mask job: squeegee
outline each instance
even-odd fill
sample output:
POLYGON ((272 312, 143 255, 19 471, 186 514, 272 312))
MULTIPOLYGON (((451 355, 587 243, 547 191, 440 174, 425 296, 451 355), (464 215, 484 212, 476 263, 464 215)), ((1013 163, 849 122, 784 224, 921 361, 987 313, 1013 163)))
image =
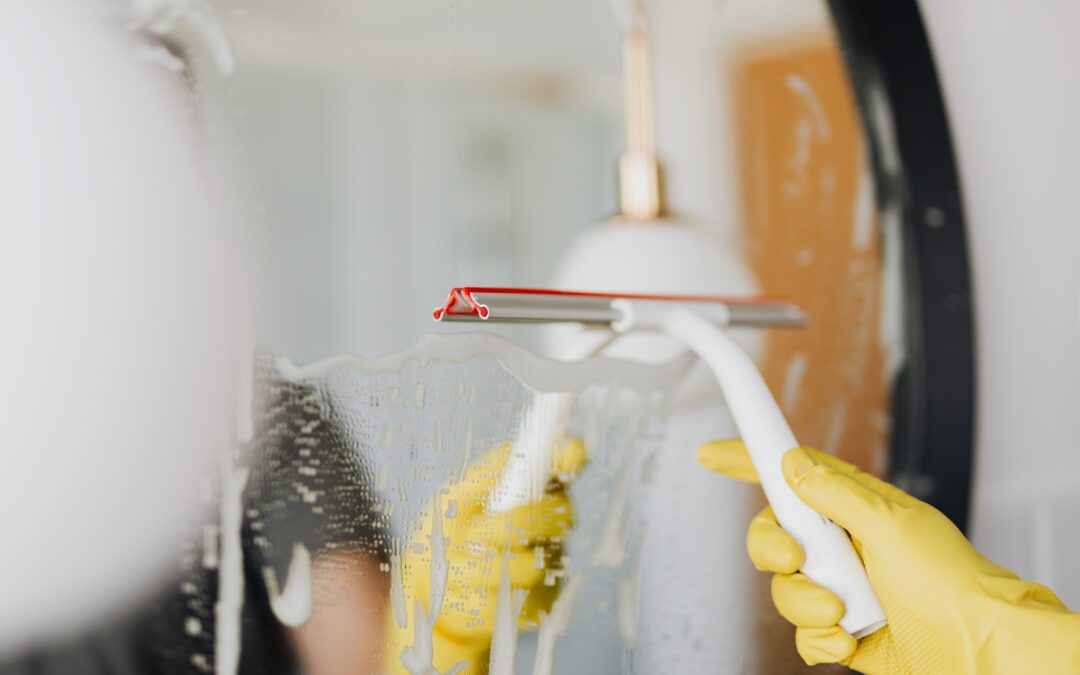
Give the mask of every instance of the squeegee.
MULTIPOLYGON (((852 543, 843 529, 801 501, 784 479, 780 463, 785 452, 800 445, 752 359, 725 333, 726 326, 795 327, 805 325, 806 317, 795 305, 781 298, 684 295, 623 294, 487 287, 454 287, 444 303, 433 311, 436 321, 535 323, 578 323, 623 334, 636 331, 661 332, 685 344, 705 362, 716 377, 777 520, 801 544, 806 556, 801 572, 842 598, 846 611, 839 625, 856 638, 871 634, 886 624, 885 616, 852 543)), ((544 395, 526 417, 523 448, 512 454, 502 481, 506 484, 544 485, 550 476, 554 444, 569 415, 568 396, 544 395)), ((522 491, 502 491, 500 510, 517 505, 522 491)))

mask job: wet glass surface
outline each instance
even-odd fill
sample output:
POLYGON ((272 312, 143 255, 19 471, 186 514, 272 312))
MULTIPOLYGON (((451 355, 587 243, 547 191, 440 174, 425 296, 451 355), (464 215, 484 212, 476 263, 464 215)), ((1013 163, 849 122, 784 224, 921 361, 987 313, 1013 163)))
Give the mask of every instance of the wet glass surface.
POLYGON ((281 362, 288 380, 272 377, 245 498, 244 548, 260 562, 273 616, 282 624, 301 626, 293 635, 303 665, 321 672, 382 658, 384 672, 427 672, 433 657, 438 670, 449 670, 447 642, 470 645, 453 653, 470 662, 469 673, 492 660, 492 672, 504 672, 512 659, 520 672, 627 672, 633 669, 639 609, 637 585, 646 520, 644 506, 665 432, 666 388, 685 371, 686 362, 630 374, 621 364, 605 363, 583 378, 580 368, 548 363, 513 346, 483 337, 457 339, 457 364, 429 358, 431 352, 446 355, 448 347, 438 340, 400 360, 400 370, 373 373, 374 361, 347 359, 300 368, 281 362), (543 452, 546 439, 552 441, 556 471, 544 470, 538 493, 496 510, 492 502, 522 453, 543 452), (488 353, 469 354, 469 344, 494 346, 547 388, 541 393, 488 353), (366 631, 382 632, 382 640, 335 640, 333 635, 366 631), (501 603, 516 603, 520 620, 509 620, 498 608, 501 603), (543 414, 553 400, 562 415, 543 414))

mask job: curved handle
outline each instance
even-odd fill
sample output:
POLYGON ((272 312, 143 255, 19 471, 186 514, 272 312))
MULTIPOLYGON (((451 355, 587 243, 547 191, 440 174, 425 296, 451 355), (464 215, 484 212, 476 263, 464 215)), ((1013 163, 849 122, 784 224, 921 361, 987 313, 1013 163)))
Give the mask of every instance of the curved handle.
POLYGON ((779 522, 801 545, 805 553, 805 562, 801 571, 816 582, 834 592, 843 600, 846 611, 839 625, 857 639, 870 634, 887 624, 885 614, 871 586, 865 570, 846 533, 843 529, 802 502, 782 476, 781 459, 788 450, 799 445, 760 373, 750 357, 717 325, 684 308, 675 308, 669 314, 662 325, 668 333, 682 340, 707 363, 719 382, 758 475, 764 492, 779 522))

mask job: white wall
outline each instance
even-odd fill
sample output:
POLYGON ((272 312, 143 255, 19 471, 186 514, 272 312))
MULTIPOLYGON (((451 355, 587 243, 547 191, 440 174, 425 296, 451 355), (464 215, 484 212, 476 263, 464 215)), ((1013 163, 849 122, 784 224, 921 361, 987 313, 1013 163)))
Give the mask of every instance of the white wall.
POLYGON ((942 0, 921 2, 945 94, 959 160, 969 227, 976 298, 978 386, 977 461, 973 532, 976 545, 995 561, 1052 586, 1073 609, 1080 607, 1080 578, 1069 572, 1080 566, 1080 545, 1075 524, 1080 517, 1080 218, 1077 214, 1077 192, 1080 185, 1080 39, 1080 4, 1073 0, 1042 0, 1034 4, 1002 0, 942 0))

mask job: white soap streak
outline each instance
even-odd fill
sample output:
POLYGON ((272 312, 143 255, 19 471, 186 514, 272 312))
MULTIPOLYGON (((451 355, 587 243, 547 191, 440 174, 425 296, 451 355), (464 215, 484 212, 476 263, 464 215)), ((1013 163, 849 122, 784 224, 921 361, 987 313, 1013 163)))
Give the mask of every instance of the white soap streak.
POLYGON ((429 675, 435 671, 433 663, 433 625, 429 626, 427 618, 424 613, 425 608, 422 601, 418 598, 414 600, 414 636, 413 643, 403 650, 400 657, 401 662, 408 672, 414 675, 429 675))
POLYGON ((219 563, 219 580, 218 599, 215 608, 215 674, 220 675, 235 675, 240 659, 244 581, 241 533, 243 514, 243 493, 249 473, 249 468, 233 468, 227 453, 223 453, 222 470, 222 489, 220 515, 221 537, 219 563))
POLYGON ((306 365, 297 365, 285 357, 278 358, 275 363, 279 373, 287 380, 296 381, 322 377, 340 368, 353 368, 369 374, 398 374, 408 363, 464 363, 478 357, 493 357, 524 383, 536 390, 544 392, 561 392, 584 389, 592 385, 637 389, 649 392, 675 389, 683 382, 696 363, 696 358, 688 353, 659 366, 606 357, 589 358, 583 361, 563 362, 542 357, 503 337, 488 333, 466 332, 462 333, 430 334, 422 336, 406 350, 382 357, 366 358, 350 355, 339 355, 306 365))
POLYGON ((490 675, 514 675, 514 668, 518 631, 518 619, 527 593, 526 589, 512 589, 510 582, 510 547, 504 550, 496 605, 488 671, 490 675))
MULTIPOLYGON (((578 407, 586 412, 581 435, 584 446, 592 454, 596 448, 600 453, 599 457, 590 457, 590 460, 598 460, 601 465, 606 464, 607 446, 601 442, 601 428, 598 411, 601 405, 593 401, 584 402, 578 407)), ((587 390, 584 394, 591 394, 590 398, 599 400, 600 396, 594 394, 592 390, 587 390)))
POLYGON ((639 582, 642 560, 642 555, 639 548, 633 564, 627 574, 619 582, 617 593, 617 621, 620 634, 625 644, 629 646, 633 644, 637 633, 639 596, 638 597, 639 582))
POLYGON ((293 545, 292 554, 284 588, 280 593, 275 570, 270 565, 263 568, 263 575, 268 591, 272 611, 279 621, 286 626, 297 627, 307 622, 312 613, 312 594, 311 555, 304 544, 298 542, 293 545))
POLYGON ((444 449, 443 430, 442 420, 436 419, 434 423, 434 450, 441 453, 444 449))
POLYGON ((806 353, 800 352, 794 355, 790 361, 786 370, 784 384, 781 399, 783 408, 788 411, 792 410, 798 399, 801 388, 808 366, 808 359, 806 353))
MULTIPOLYGON (((414 631, 413 644, 403 650, 400 661, 412 675, 428 675, 438 672, 433 665, 433 632, 436 621, 440 613, 447 585, 449 566, 446 554, 447 544, 443 533, 441 499, 440 492, 435 493, 431 510, 432 524, 429 540, 431 560, 430 567, 429 597, 430 603, 425 615, 422 600, 415 598, 413 615, 414 631)), ((450 671, 457 672, 462 664, 458 664, 450 671)))
POLYGON ((488 507, 492 513, 503 513, 517 507, 537 501, 542 497, 553 472, 555 448, 565 442, 566 432, 574 398, 572 394, 559 392, 538 394, 520 422, 506 467, 499 483, 491 496, 488 507))
POLYGON ((863 161, 864 169, 859 173, 852 223, 852 245, 855 251, 862 252, 869 250, 874 241, 875 225, 877 225, 877 206, 875 202, 873 179, 870 174, 870 168, 864 158, 863 161))
POLYGON ((880 313, 879 335, 884 348, 886 365, 886 375, 890 385, 900 373, 907 360, 906 330, 909 318, 906 308, 906 280, 902 258, 902 218, 898 207, 887 207, 880 212, 877 231, 881 233, 882 240, 881 247, 884 258, 880 266, 883 271, 882 306, 880 313))
POLYGON ((429 599, 430 597, 429 616, 430 624, 433 625, 440 612, 445 594, 449 572, 449 564, 446 555, 447 547, 443 531, 443 517, 441 499, 441 494, 437 491, 433 497, 432 512, 432 528, 429 540, 431 557, 429 599))
POLYGON ((818 97, 808 81, 799 74, 792 72, 787 75, 785 82, 788 89, 796 94, 802 99, 810 113, 814 132, 819 140, 826 141, 830 138, 831 132, 828 118, 818 97))
POLYGON ((394 439, 394 428, 393 423, 384 423, 380 436, 379 444, 380 448, 387 449, 392 446, 394 439))
POLYGON ((389 561, 391 582, 390 587, 390 597, 393 615, 395 622, 399 628, 405 628, 407 624, 407 615, 400 547, 400 540, 395 537, 389 561))
POLYGON ((462 482, 466 476, 471 458, 473 439, 473 431, 472 420, 471 418, 466 421, 463 444, 462 461, 457 477, 456 482, 462 482))
POLYGON ((558 638, 565 634, 572 618, 574 605, 587 577, 584 573, 578 573, 569 577, 568 581, 553 604, 550 614, 542 614, 537 642, 537 648, 533 671, 533 675, 550 675, 553 671, 555 644, 558 638))
POLYGON ((629 471, 624 469, 611 501, 605 520, 604 528, 599 542, 590 558, 590 566, 598 567, 618 568, 622 563, 625 555, 626 543, 626 495, 628 487, 629 477, 629 471))
POLYGON ((215 524, 206 524, 203 528, 203 541, 202 566, 206 569, 212 570, 217 568, 219 564, 219 542, 220 528, 215 524))

